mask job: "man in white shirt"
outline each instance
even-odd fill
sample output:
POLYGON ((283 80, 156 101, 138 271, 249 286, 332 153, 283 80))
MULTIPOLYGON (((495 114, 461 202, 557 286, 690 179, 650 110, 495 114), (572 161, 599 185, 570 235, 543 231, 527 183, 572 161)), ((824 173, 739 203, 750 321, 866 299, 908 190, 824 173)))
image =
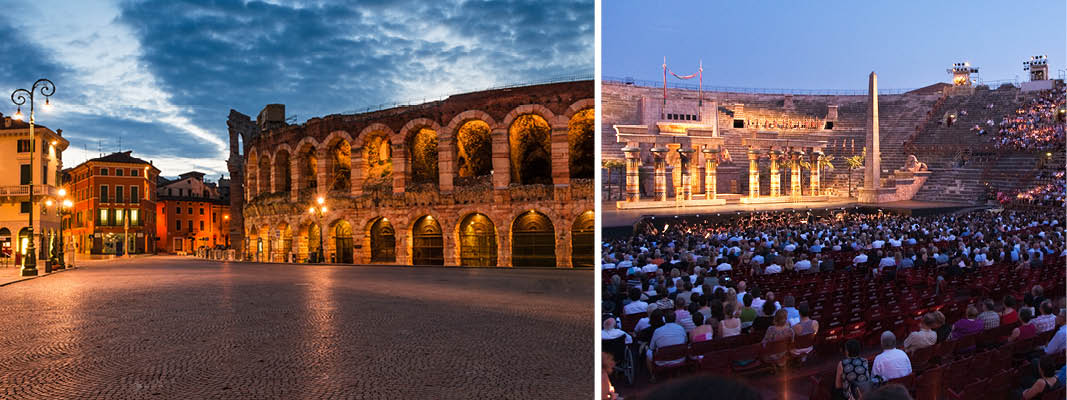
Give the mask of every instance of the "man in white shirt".
POLYGON ((807 255, 803 254, 800 261, 797 261, 794 265, 794 269, 801 272, 810 270, 812 266, 812 262, 807 259, 807 255))
POLYGON ((881 239, 877 239, 870 244, 872 244, 872 248, 876 249, 880 249, 884 246, 885 242, 885 241, 881 239))
POLYGON ((781 273, 782 271, 782 267, 776 263, 772 263, 771 265, 767 266, 765 270, 764 269, 764 274, 774 274, 781 273))
MULTIPOLYGON (((664 316, 666 321, 665 325, 658 328, 654 331, 646 354, 647 358, 647 367, 652 371, 653 353, 657 349, 674 345, 684 344, 687 342, 688 336, 684 328, 675 322, 675 312, 666 312, 664 316)), ((685 358, 665 361, 656 361, 657 365, 669 365, 684 362, 685 358)))
POLYGON ((861 252, 853 258, 853 265, 856 265, 866 263, 868 260, 868 256, 864 253, 861 252))
POLYGON ((631 287, 628 293, 628 297, 632 301, 624 306, 624 315, 628 315, 638 313, 645 313, 649 304, 641 299, 642 290, 636 287, 631 287))
POLYGON ((717 271, 728 271, 732 270, 732 268, 731 264, 727 263, 725 259, 720 259, 721 262, 716 268, 717 271))
POLYGON ((649 263, 642 267, 642 271, 646 273, 647 274, 654 274, 659 268, 659 266, 650 262, 651 263, 649 263))
POLYGON ((1061 325, 1050 341, 1045 347, 1045 353, 1048 355, 1063 353, 1067 345, 1067 325, 1063 325, 1067 319, 1067 315, 1063 310, 1058 315, 1056 323, 1061 325))
POLYGON ((903 351, 896 348, 896 339, 894 334, 889 331, 884 331, 881 336, 882 353, 875 357, 871 371, 873 375, 880 376, 886 380, 890 380, 910 375, 912 372, 911 362, 907 354, 903 351))
POLYGON ((880 269, 885 267, 894 266, 896 265, 894 257, 886 255, 886 256, 882 258, 879 262, 878 268, 880 269))
POLYGON ((764 257, 761 254, 757 254, 751 258, 751 261, 759 265, 763 265, 765 261, 764 257))

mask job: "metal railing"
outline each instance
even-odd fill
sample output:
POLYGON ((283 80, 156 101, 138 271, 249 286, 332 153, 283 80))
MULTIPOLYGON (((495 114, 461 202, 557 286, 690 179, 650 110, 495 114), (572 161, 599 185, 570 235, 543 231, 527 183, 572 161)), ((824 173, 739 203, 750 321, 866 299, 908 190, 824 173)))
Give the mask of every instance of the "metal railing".
POLYGON ((983 85, 988 87, 991 89, 995 89, 1005 84, 1008 84, 1014 87, 1019 87, 1019 79, 1008 79, 990 80, 978 79, 978 85, 983 85))
MULTIPOLYGON (((779 88, 756 88, 727 86, 705 85, 702 89, 707 92, 721 92, 755 94, 783 94, 806 95, 867 95, 867 90, 839 89, 801 89, 779 88)), ((640 80, 636 79, 604 76, 602 82, 644 87, 650 87, 663 88, 663 81, 640 80)), ((666 87, 676 89, 691 90, 695 91, 700 89, 699 84, 694 84, 674 82, 668 82, 666 87)), ((878 89, 879 95, 887 95, 902 94, 916 89, 914 88, 903 88, 899 89, 887 88, 878 89)))
POLYGON ((546 78, 537 80, 519 81, 503 84, 477 90, 471 90, 465 92, 423 97, 377 104, 359 108, 343 113, 344 114, 361 114, 384 110, 398 107, 426 105, 433 102, 442 101, 452 96, 462 94, 504 89, 537 85, 568 82, 588 80, 594 80, 594 73, 577 73, 546 78))

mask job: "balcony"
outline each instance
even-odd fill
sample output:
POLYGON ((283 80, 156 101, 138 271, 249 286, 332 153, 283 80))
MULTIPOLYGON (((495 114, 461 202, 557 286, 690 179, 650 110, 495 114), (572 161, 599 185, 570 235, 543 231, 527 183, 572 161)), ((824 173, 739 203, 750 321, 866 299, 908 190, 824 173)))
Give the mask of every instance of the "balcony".
MULTIPOLYGON (((12 186, 0 186, 0 197, 29 197, 29 185, 14 185, 12 186)), ((57 197, 59 188, 55 186, 47 185, 34 185, 34 196, 44 196, 57 197)))

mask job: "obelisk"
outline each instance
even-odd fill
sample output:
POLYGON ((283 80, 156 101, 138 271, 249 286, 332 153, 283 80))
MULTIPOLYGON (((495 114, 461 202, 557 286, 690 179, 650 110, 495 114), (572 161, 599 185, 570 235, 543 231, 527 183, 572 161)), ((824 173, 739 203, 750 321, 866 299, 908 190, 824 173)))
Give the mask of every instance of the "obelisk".
POLYGON ((880 185, 880 172, 879 123, 878 108, 877 75, 872 71, 869 76, 868 104, 867 113, 865 165, 864 186, 859 195, 859 202, 870 203, 877 202, 880 185))

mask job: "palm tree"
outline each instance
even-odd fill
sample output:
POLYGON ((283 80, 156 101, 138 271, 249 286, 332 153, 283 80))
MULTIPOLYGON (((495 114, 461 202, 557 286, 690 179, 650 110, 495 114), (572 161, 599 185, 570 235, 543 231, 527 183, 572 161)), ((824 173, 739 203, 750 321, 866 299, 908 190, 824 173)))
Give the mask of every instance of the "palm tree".
POLYGON ((832 163, 834 157, 830 155, 825 155, 817 159, 816 166, 818 172, 820 176, 826 176, 822 174, 824 170, 833 171, 834 167, 832 163))
MULTIPOLYGON (((603 186, 606 188, 610 187, 613 183, 613 172, 625 169, 625 162, 618 160, 602 160, 602 167, 607 169, 608 174, 606 182, 603 186)), ((625 192, 625 183, 622 184, 623 190, 620 192, 625 192)))
POLYGON ((844 160, 847 162, 849 171, 849 184, 848 188, 849 196, 850 198, 852 195, 852 172, 853 170, 862 168, 864 166, 865 158, 865 147, 859 154, 848 157, 844 160))

